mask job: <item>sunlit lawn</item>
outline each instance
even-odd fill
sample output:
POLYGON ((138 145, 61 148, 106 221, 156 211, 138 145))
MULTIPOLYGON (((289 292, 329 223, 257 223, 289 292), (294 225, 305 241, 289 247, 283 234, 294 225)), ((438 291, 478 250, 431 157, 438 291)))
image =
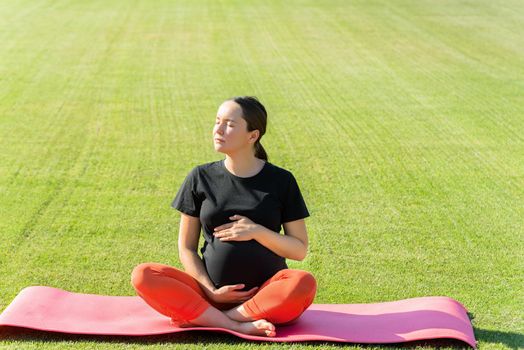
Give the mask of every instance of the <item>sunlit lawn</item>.
MULTIPOLYGON (((524 7, 520 1, 263 1, 1 1, 0 6, 0 311, 26 286, 46 285, 74 292, 110 295, 136 295, 129 281, 133 266, 150 260, 180 267, 176 245, 180 214, 169 206, 184 178, 193 166, 223 158, 213 147, 212 130, 217 108, 224 99, 238 95, 256 95, 269 110, 268 129, 261 141, 272 163, 294 172, 312 217, 306 219, 310 241, 308 258, 301 262, 287 260, 290 267, 312 271, 320 286, 314 303, 370 303, 422 296, 449 296, 461 302, 469 310, 480 349, 515 349, 524 345, 524 248, 524 7)), ((199 332, 139 338, 97 337, 3 330, 0 348, 152 348, 166 349, 309 348, 342 347, 331 343, 266 344, 246 341, 230 335, 199 332)), ((426 349, 468 347, 463 343, 392 344, 392 348, 415 346, 426 349)), ((391 348, 370 345, 367 349, 391 348)))

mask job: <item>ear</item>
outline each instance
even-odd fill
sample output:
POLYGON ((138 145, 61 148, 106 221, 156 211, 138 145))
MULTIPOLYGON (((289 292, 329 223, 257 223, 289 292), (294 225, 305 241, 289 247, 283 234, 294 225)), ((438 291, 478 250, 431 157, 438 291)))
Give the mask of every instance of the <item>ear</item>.
POLYGON ((251 134, 249 140, 250 142, 255 143, 256 141, 259 137, 260 131, 258 129, 254 129, 256 130, 251 131, 251 134))

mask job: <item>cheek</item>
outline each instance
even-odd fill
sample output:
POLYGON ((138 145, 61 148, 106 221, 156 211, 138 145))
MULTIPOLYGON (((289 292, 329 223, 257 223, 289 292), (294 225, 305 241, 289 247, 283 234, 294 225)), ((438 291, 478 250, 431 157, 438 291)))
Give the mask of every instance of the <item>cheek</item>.
POLYGON ((239 138, 238 137, 238 133, 236 129, 237 128, 226 128, 224 132, 224 133, 228 138, 228 140, 233 139, 239 138))

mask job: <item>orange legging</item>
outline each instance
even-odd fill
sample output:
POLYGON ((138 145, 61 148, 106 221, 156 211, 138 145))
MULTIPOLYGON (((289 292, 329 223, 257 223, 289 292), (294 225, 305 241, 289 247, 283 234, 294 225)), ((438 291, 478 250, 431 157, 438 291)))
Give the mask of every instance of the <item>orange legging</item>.
MULTIPOLYGON (((220 310, 226 310, 240 305, 240 303, 217 303, 207 297, 198 281, 186 272, 165 264, 148 262, 137 265, 132 271, 131 282, 137 293, 146 303, 159 312, 175 320, 189 321, 198 317, 211 305, 220 310)), ((255 295, 243 303, 244 309, 252 319, 264 319, 275 324, 290 323, 296 320, 312 303, 316 293, 316 281, 312 274, 306 271, 293 269, 284 269, 279 271, 260 286, 255 295)))

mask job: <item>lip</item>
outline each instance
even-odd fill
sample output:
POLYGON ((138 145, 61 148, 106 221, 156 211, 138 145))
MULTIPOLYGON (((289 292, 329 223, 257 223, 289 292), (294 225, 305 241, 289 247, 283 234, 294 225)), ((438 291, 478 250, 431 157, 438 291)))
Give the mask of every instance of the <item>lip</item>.
POLYGON ((215 138, 215 141, 221 142, 225 142, 225 140, 221 139, 215 138))

